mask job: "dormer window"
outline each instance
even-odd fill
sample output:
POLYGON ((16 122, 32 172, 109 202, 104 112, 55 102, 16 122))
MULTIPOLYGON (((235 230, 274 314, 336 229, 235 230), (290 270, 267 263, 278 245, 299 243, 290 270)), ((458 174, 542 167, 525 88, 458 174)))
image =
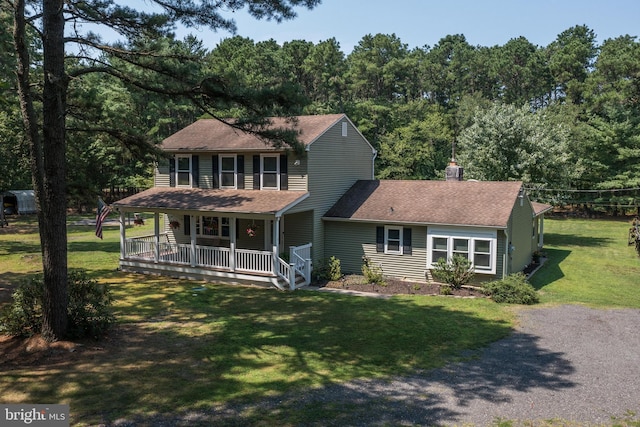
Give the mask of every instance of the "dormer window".
POLYGON ((176 156, 176 170, 177 178, 176 180, 177 186, 186 187, 191 187, 192 184, 191 179, 191 156, 176 156))

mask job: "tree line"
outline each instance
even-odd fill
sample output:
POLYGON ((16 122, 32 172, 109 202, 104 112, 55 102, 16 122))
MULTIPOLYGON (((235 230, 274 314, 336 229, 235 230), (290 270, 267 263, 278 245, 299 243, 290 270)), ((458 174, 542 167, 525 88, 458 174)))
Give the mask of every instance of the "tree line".
MULTIPOLYGON (((296 39, 281 45, 273 40, 257 42, 242 36, 227 38, 209 51, 195 38, 140 41, 139 49, 154 49, 171 55, 184 54, 194 58, 187 66, 176 59, 164 62, 167 74, 190 73, 190 80, 208 84, 213 91, 233 90, 239 97, 250 90, 257 98, 253 107, 219 99, 205 110, 187 96, 172 96, 168 86, 157 92, 112 75, 93 74, 71 82, 68 128, 68 184, 70 205, 90 204, 99 190, 150 186, 150 165, 156 155, 146 142, 156 143, 205 114, 221 117, 242 117, 256 107, 273 116, 284 112, 268 100, 269 96, 287 97, 288 114, 346 113, 378 151, 376 176, 386 179, 440 179, 453 151, 467 178, 489 180, 523 180, 538 199, 558 204, 585 203, 611 209, 637 206, 640 183, 640 46, 635 37, 625 35, 597 44, 595 32, 586 26, 575 26, 559 34, 547 47, 536 46, 523 37, 514 38, 500 46, 471 46, 461 34, 444 36, 436 45, 410 49, 394 34, 365 35, 347 56, 334 38, 316 43, 296 39)), ((0 128, 0 138, 14 143, 2 144, 2 169, 7 171, 0 179, 0 188, 29 187, 30 177, 22 137, 17 99, 5 95, 0 128)), ((172 79, 163 80, 162 70, 154 76, 112 53, 99 59, 139 80, 152 76, 147 85, 175 84, 172 79)), ((4 49, 2 86, 6 95, 13 90, 10 49, 4 49)), ((11 43, 3 30, 0 42, 11 43)))

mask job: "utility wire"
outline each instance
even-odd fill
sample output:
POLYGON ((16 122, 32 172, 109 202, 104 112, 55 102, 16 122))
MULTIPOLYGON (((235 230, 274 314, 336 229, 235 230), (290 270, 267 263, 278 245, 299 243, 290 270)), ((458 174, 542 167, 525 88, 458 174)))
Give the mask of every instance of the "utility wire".
POLYGON ((610 192, 614 193, 615 192, 636 191, 640 191, 640 187, 636 187, 617 189, 555 189, 543 188, 529 187, 525 187, 526 190, 531 191, 545 191, 579 193, 599 193, 610 192))

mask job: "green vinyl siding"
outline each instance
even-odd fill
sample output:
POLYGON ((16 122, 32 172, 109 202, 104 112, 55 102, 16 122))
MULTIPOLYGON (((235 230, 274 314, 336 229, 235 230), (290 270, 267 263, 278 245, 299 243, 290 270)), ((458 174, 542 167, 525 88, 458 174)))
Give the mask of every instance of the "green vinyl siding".
POLYGON ((199 155, 199 188, 204 189, 209 189, 213 188, 212 163, 212 155, 199 155))
POLYGON ((381 266, 384 276, 417 281, 425 281, 426 259, 426 227, 414 226, 409 227, 412 231, 412 255, 393 255, 376 251, 376 228, 379 224, 333 221, 325 221, 325 248, 326 258, 334 256, 340 260, 342 272, 360 274, 363 261, 362 257, 366 256, 376 265, 381 266))
POLYGON ((308 190, 311 196, 293 209, 297 212, 309 210, 314 211, 313 246, 313 259, 329 258, 330 254, 324 248, 324 224, 321 218, 338 199, 359 179, 373 179, 373 149, 360 133, 346 119, 348 130, 346 138, 342 136, 342 119, 330 128, 314 142, 309 146, 306 159, 308 174, 308 190))
POLYGON ((502 278, 504 273, 505 263, 504 264, 505 258, 507 241, 504 231, 498 231, 497 238, 497 243, 496 276, 494 277, 489 276, 485 279, 492 280, 496 278, 502 278))
POLYGON ((313 211, 307 211, 305 212, 285 215, 283 218, 284 230, 283 249, 287 251, 290 246, 298 246, 310 243, 312 242, 313 230, 313 211))
POLYGON ((307 167, 307 158, 299 158, 290 154, 287 161, 288 167, 288 190, 293 191, 307 191, 308 180, 307 167), (299 164, 295 165, 297 160, 299 164))
POLYGON ((511 244, 514 248, 511 253, 509 262, 510 266, 509 273, 520 272, 531 262, 532 254, 535 249, 532 249, 532 226, 533 210, 529 201, 525 198, 518 198, 512 210, 509 231, 509 235, 511 244))
POLYGON ((156 163, 155 171, 154 176, 154 186, 159 187, 170 187, 170 179, 169 175, 170 171, 169 162, 168 160, 163 160, 162 162, 156 163))

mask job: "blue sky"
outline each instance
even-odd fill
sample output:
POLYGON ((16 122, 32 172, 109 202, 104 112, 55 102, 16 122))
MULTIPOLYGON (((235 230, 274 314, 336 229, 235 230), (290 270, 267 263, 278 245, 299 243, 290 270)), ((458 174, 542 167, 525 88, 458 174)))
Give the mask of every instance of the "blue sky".
MULTIPOLYGON (((312 10, 298 9, 298 18, 280 23, 254 20, 241 10, 232 14, 238 25, 238 35, 251 38, 256 42, 272 38, 280 43, 300 39, 315 43, 333 37, 339 42, 343 52, 347 55, 365 34, 394 34, 410 48, 435 45, 443 36, 463 33, 470 44, 484 46, 503 45, 512 38, 524 36, 532 43, 541 46, 549 45, 562 31, 576 25, 586 25, 596 33, 598 44, 606 39, 628 34, 634 36, 640 35, 640 0, 408 0, 323 0, 321 5, 312 10)), ((232 36, 225 32, 213 33, 193 29, 189 30, 204 40, 207 48, 212 49, 223 39, 232 36)))

